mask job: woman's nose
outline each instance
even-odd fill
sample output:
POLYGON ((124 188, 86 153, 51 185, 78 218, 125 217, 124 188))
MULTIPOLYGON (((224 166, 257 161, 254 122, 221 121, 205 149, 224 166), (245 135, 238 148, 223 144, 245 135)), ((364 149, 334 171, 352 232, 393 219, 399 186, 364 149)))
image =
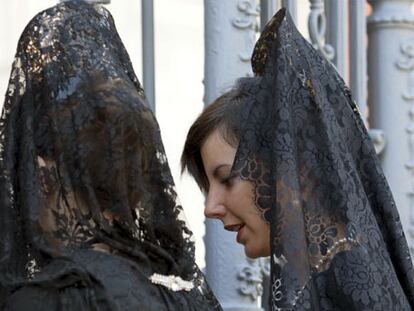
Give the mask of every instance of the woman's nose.
POLYGON ((218 195, 209 192, 206 198, 205 204, 204 215, 208 218, 212 218, 219 219, 223 218, 226 212, 226 209, 224 204, 218 195))

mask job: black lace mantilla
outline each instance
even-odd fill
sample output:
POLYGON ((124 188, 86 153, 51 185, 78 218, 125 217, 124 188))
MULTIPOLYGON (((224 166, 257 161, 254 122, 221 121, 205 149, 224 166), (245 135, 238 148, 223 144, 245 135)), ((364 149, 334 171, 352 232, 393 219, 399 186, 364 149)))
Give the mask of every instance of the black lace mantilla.
POLYGON ((242 134, 233 169, 255 185, 256 205, 270 225, 271 235, 271 310, 378 310, 397 311, 410 310, 414 305, 414 278, 412 262, 395 204, 369 137, 350 93, 343 81, 331 64, 323 59, 298 32, 286 11, 282 9, 269 21, 255 47, 252 59, 253 70, 260 82, 250 89, 250 101, 244 106, 242 134))
POLYGON ((26 28, 21 36, 13 65, 0 123, 0 309, 15 310, 221 310, 195 263, 193 237, 184 220, 182 207, 178 205, 173 182, 161 140, 158 123, 147 105, 142 88, 135 75, 127 53, 116 30, 111 15, 103 7, 80 1, 66 1, 36 15, 26 28), (153 284, 148 279, 153 273, 178 276, 194 284, 194 290, 174 292, 165 287, 153 284))

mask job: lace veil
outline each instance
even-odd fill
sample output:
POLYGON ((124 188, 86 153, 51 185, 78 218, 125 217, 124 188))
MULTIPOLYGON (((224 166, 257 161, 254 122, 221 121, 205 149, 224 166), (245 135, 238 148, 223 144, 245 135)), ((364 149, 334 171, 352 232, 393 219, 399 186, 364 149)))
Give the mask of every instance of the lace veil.
POLYGON ((143 266, 150 265, 150 273, 179 276, 183 279, 193 281, 203 303, 203 310, 219 308, 195 263, 192 235, 184 220, 182 207, 178 204, 173 182, 161 140, 159 127, 154 116, 147 105, 143 90, 135 75, 128 55, 115 28, 111 14, 101 6, 89 4, 83 1, 65 1, 35 16, 25 29, 19 41, 0 122, 0 302, 15 289, 30 284, 65 286, 94 283, 96 276, 74 258, 81 252, 91 250, 112 254, 143 266), (65 263, 65 269, 51 270, 50 265, 58 258, 65 263))
POLYGON ((233 168, 242 178, 253 182, 255 186, 255 203, 271 227, 271 310, 410 310, 414 305, 414 277, 411 259, 395 204, 371 142, 350 92, 332 65, 320 56, 296 29, 288 13, 283 8, 269 21, 255 47, 252 58, 252 67, 258 82, 245 91, 250 93, 248 103, 244 105, 241 138, 233 168))

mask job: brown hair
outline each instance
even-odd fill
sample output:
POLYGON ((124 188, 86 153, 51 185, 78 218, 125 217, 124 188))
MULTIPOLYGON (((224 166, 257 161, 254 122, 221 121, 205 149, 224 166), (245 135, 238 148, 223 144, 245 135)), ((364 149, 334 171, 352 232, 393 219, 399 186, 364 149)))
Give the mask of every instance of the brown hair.
POLYGON ((240 139, 241 115, 242 107, 249 95, 246 86, 253 83, 256 78, 244 78, 239 80, 235 87, 231 90, 225 93, 219 97, 202 112, 192 125, 188 133, 181 159, 182 173, 186 170, 193 176, 202 191, 208 191, 209 185, 202 161, 200 150, 203 144, 209 136, 218 128, 224 140, 232 146, 236 148, 240 139))

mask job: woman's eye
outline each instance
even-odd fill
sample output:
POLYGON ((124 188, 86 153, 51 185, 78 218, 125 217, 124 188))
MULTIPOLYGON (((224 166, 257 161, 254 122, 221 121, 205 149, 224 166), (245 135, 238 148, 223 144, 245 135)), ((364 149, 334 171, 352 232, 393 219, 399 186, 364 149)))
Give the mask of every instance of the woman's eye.
POLYGON ((234 180, 235 175, 232 174, 226 177, 222 178, 221 183, 227 186, 230 186, 231 185, 233 180, 234 180))

